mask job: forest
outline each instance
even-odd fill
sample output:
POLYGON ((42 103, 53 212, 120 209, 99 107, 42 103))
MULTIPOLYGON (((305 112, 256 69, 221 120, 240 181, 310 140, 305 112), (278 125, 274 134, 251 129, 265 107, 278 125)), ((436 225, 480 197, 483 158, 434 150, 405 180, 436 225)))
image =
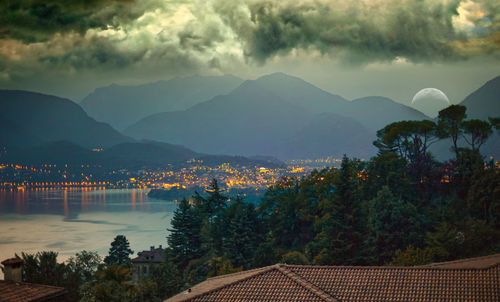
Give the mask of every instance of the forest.
MULTIPOLYGON (((180 202, 166 234, 168 243, 164 264, 158 266, 138 284, 130 283, 130 251, 126 240, 111 249, 103 264, 98 255, 88 256, 94 263, 76 277, 81 282, 74 286, 74 298, 84 301, 123 301, 160 300, 173 295, 210 277, 279 263, 313 265, 387 265, 410 266, 491 254, 500 252, 500 169, 492 159, 484 159, 480 152, 481 147, 491 135, 500 135, 500 118, 490 118, 489 122, 480 120, 467 120, 465 106, 453 105, 439 112, 436 122, 430 120, 394 122, 379 130, 374 144, 379 150, 378 154, 366 162, 344 156, 340 167, 315 171, 303 178, 284 177, 269 188, 257 204, 247 202, 240 196, 227 196, 214 179, 208 189, 180 202), (436 160, 428 149, 432 144, 442 140, 449 142, 454 155, 452 159, 442 162, 436 160)), ((38 266, 38 272, 25 273, 26 282, 45 280, 40 278, 40 255, 22 255, 32 260, 25 270, 38 266)), ((74 268, 78 266, 77 256, 66 265, 74 268)), ((78 269, 67 269, 72 273, 78 269)))

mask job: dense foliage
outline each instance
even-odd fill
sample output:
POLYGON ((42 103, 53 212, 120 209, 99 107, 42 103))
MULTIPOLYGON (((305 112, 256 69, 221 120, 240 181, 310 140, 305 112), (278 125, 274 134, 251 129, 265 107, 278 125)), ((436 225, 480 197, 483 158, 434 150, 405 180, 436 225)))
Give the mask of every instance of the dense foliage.
POLYGON ((483 121, 466 119, 466 107, 454 105, 441 111, 437 121, 403 121, 390 124, 377 132, 377 139, 373 144, 379 148, 378 155, 366 162, 344 157, 340 167, 315 171, 303 178, 283 178, 269 188, 257 207, 246 203, 239 197, 225 196, 214 180, 204 196, 195 193, 192 202, 182 200, 173 218, 168 238, 169 246, 167 260, 177 268, 185 288, 212 276, 282 262, 288 263, 322 265, 415 265, 500 252, 500 170, 491 162, 487 163, 479 153, 480 148, 498 126, 498 119, 490 119, 491 124, 483 121), (428 149, 432 144, 447 138, 455 157, 447 162, 437 162, 428 149))
POLYGON ((344 156, 340 167, 314 171, 304 178, 283 178, 269 188, 256 207, 239 196, 228 197, 214 180, 204 194, 195 193, 191 200, 181 200, 168 229, 166 259, 165 263, 154 268, 148 276, 135 283, 131 282, 131 275, 128 242, 124 236, 116 236, 104 265, 97 267, 101 260, 91 253, 82 252, 66 264, 57 264, 54 253, 40 253, 36 255, 25 255, 24 281, 66 286, 74 298, 80 296, 85 301, 159 301, 210 277, 278 263, 325 265, 418 265, 500 252, 500 169, 491 161, 486 163, 479 152, 482 145, 499 125, 500 118, 491 118, 490 123, 474 120, 466 120, 466 107, 454 105, 440 111, 437 123, 430 121, 406 121, 393 123, 376 132, 378 137, 374 143, 379 149, 379 154, 366 162, 344 156), (454 158, 446 162, 437 162, 429 151, 429 146, 440 139, 449 139, 454 158))

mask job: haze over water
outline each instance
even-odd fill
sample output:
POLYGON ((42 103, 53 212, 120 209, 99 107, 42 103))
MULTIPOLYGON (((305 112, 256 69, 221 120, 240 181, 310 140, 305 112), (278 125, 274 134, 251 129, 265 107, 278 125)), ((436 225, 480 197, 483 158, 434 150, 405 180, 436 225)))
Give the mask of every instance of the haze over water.
POLYGON ((22 252, 32 253, 51 250, 59 253, 59 261, 65 260, 81 250, 97 251, 102 257, 107 254, 111 242, 116 235, 121 234, 126 236, 135 255, 139 251, 147 249, 152 245, 166 245, 167 230, 177 203, 147 198, 147 190, 135 189, 107 189, 71 188, 69 189, 47 189, 16 191, 0 190, 0 259, 6 259, 22 252))

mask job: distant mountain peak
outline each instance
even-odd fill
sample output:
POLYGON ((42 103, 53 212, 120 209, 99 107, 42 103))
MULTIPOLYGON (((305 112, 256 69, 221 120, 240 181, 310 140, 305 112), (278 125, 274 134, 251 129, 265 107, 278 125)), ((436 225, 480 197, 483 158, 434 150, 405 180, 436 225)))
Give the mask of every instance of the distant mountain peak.
POLYGON ((219 95, 227 94, 240 85, 243 81, 237 77, 229 75, 217 76, 206 76, 194 75, 182 78, 176 77, 168 80, 138 85, 115 85, 98 88, 86 97, 80 103, 87 113, 97 120, 106 122, 119 129, 123 129, 137 121, 149 115, 157 113, 184 110, 219 95))
POLYGON ((477 90, 473 92, 464 99, 460 104, 467 107, 467 116, 470 118, 486 119, 489 117, 495 117, 500 116, 500 75, 487 82, 477 90))

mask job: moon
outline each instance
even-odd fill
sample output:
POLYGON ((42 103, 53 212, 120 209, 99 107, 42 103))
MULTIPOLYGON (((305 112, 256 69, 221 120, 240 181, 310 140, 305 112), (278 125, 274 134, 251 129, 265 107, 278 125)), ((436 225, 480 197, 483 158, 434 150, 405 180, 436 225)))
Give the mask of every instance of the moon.
POLYGON ((411 104, 414 108, 422 112, 430 117, 436 117, 439 111, 449 106, 450 102, 448 98, 445 93, 440 90, 436 88, 424 88, 416 93, 413 98, 411 104))

